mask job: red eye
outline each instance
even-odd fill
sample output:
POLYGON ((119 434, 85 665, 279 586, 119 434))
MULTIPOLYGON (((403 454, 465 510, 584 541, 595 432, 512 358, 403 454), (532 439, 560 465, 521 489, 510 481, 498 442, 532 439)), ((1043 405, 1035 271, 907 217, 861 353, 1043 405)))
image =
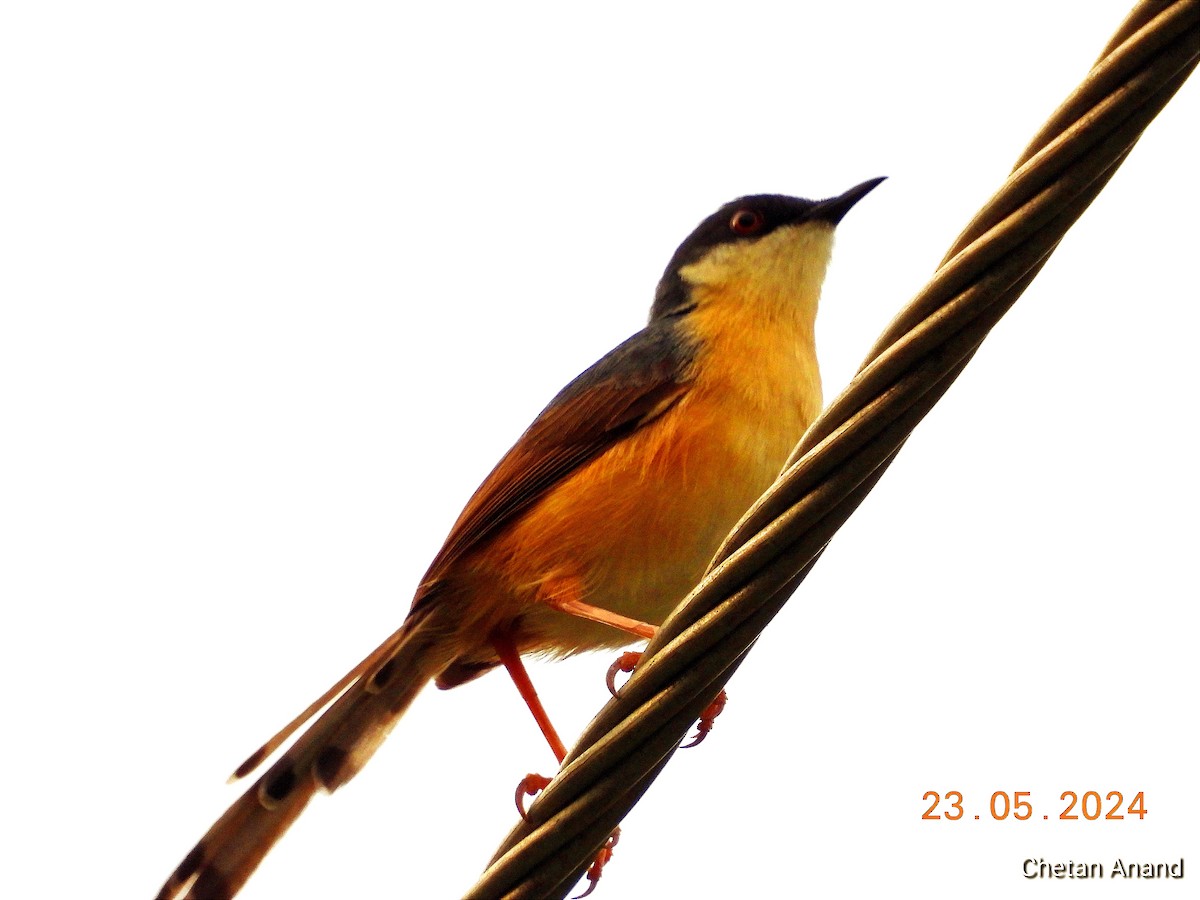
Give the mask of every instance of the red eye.
POLYGON ((739 209, 732 217, 730 221, 730 228, 736 235, 749 235, 758 232, 764 224, 764 217, 758 211, 751 209, 739 209))

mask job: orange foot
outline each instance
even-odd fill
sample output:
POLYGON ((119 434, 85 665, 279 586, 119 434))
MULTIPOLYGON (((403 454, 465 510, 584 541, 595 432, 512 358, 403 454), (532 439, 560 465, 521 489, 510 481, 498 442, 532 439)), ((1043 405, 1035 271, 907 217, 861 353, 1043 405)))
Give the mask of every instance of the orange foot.
MULTIPOLYGON (((572 900, 581 900, 593 893, 605 866, 611 859, 620 835, 619 826, 611 834, 597 853, 585 874, 589 884, 588 888, 572 900)), ((551 779, 531 772, 518 784, 515 795, 515 802, 522 819, 528 820, 527 812, 524 801, 526 797, 534 796, 550 784, 551 779)))
POLYGON ((618 697, 618 692, 614 683, 618 672, 631 673, 642 657, 642 653, 637 651, 627 651, 620 656, 610 667, 607 673, 606 683, 613 697, 618 697))
MULTIPOLYGON (((723 689, 712 702, 702 710, 697 727, 697 734, 687 743, 681 746, 684 749, 696 746, 704 740, 712 729, 716 718, 721 714, 727 702, 727 694, 723 689)), ((632 673, 643 654, 636 651, 626 651, 610 667, 607 674, 606 683, 612 695, 616 697, 618 693, 615 683, 618 672, 632 673)))
POLYGON ((619 840, 621 828, 617 827, 610 835, 597 853, 592 863, 586 871, 586 878, 590 883, 587 889, 581 894, 576 896, 573 900, 581 900, 591 894, 595 889, 602 874, 604 866, 611 860, 615 847, 619 840))
POLYGON ((681 750, 697 746, 704 740, 713 727, 716 718, 724 709, 727 702, 727 694, 723 689, 712 702, 702 710, 697 726, 697 734, 687 743, 682 745, 681 750))
POLYGON ((518 784, 515 794, 515 802, 522 819, 527 821, 528 817, 525 805, 525 798, 534 796, 550 784, 551 779, 535 773, 529 773, 518 784))

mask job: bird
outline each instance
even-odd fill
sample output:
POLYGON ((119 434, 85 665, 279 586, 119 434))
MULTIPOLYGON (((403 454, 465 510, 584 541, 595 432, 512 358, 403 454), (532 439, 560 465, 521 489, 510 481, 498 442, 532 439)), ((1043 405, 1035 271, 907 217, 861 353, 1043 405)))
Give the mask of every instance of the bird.
POLYGON ((815 339, 815 319, 837 225, 851 208, 885 179, 876 177, 824 201, 766 193, 736 198, 703 220, 675 250, 656 288, 647 324, 574 379, 552 399, 472 495, 420 582, 407 616, 396 631, 237 769, 231 781, 250 775, 297 732, 301 733, 211 827, 163 884, 158 900, 222 900, 233 897, 318 791, 333 792, 361 770, 425 685, 452 689, 502 665, 508 669, 560 762, 566 752, 520 662, 525 654, 561 658, 585 651, 614 650, 648 637, 703 575, 725 535, 776 477, 823 402, 815 339))

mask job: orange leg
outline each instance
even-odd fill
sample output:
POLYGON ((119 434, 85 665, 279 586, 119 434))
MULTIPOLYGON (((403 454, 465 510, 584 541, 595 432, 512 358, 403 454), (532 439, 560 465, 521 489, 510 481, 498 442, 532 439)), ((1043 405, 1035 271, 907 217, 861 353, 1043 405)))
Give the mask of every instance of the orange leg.
MULTIPOLYGON (((562 578, 546 583, 540 599, 547 605, 561 612, 612 627, 642 639, 651 640, 657 631, 655 626, 586 603, 579 599, 581 586, 577 579, 562 578)), ((518 689, 559 762, 565 758, 566 749, 553 726, 526 671, 510 634, 496 629, 490 636, 491 643, 518 689)), ((581 900, 593 892, 605 866, 611 859, 620 834, 617 827, 597 853, 585 874, 590 886, 574 900, 581 900)), ((527 818, 524 799, 536 794, 546 787, 550 779, 530 772, 516 787, 515 801, 522 818, 527 818)), ((694 746, 702 741, 712 727, 712 721, 725 705, 725 694, 724 690, 702 714, 697 735, 687 746, 694 746)), ((641 653, 627 652, 608 671, 607 684, 616 697, 615 678, 618 671, 631 672, 641 657, 641 653)))
POLYGON ((657 630, 655 626, 594 606, 572 598, 553 597, 543 600, 547 605, 561 612, 591 621, 612 626, 617 629, 647 640, 652 639, 657 630))
MULTIPOLYGON (((530 710, 560 764, 566 755, 566 749, 541 702, 510 635, 497 629, 490 636, 490 640, 500 659, 530 710)), ((597 853, 585 874, 590 886, 574 900, 579 900, 591 894, 598 882, 604 867, 612 857, 621 831, 617 827, 597 853)), ((524 798, 535 795, 550 783, 550 779, 535 773, 529 773, 518 784, 515 794, 515 803, 522 818, 527 819, 524 798)))
POLYGON ((582 600, 583 588, 582 582, 576 577, 559 576, 548 580, 541 585, 538 599, 548 606, 561 612, 587 620, 607 625, 646 640, 652 639, 657 631, 656 626, 587 603, 582 600))
POLYGON ((510 635, 497 629, 489 637, 494 648, 532 714, 549 745, 560 764, 565 757, 567 751, 542 704, 510 635))
MULTIPOLYGON (((537 693, 509 634, 496 629, 490 636, 491 643, 529 709, 560 764, 566 755, 566 748, 553 725, 537 693)), ((524 801, 526 796, 534 796, 549 784, 550 779, 535 773, 530 773, 518 784, 515 795, 515 803, 522 818, 527 818, 524 801)))

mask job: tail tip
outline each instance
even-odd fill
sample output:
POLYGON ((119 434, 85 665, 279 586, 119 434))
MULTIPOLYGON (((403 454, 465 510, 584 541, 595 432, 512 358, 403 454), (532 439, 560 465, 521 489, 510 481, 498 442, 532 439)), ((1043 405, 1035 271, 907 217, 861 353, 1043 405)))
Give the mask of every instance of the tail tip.
POLYGON ((233 783, 245 777, 258 768, 268 754, 265 744, 253 753, 235 769, 228 779, 226 783, 233 783))

